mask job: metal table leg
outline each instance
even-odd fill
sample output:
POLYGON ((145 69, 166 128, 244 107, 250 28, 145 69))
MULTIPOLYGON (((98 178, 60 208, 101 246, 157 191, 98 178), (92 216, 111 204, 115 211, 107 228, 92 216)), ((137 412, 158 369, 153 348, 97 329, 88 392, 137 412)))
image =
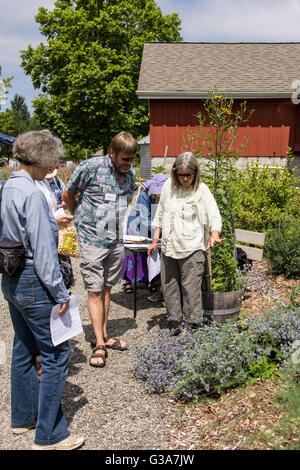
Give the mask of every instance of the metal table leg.
POLYGON ((136 318, 137 310, 137 251, 134 251, 134 318, 136 318))

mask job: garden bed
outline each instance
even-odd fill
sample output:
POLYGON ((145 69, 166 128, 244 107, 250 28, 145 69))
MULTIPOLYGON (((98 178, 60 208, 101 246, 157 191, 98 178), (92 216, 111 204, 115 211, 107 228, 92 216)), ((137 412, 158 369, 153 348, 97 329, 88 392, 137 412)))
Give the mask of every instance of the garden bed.
MULTIPOLYGON (((272 378, 264 380, 257 378, 249 385, 242 384, 236 388, 230 388, 224 391, 218 396, 205 396, 194 404, 174 399, 169 402, 177 417, 175 424, 170 429, 169 435, 174 449, 232 450, 253 449, 269 450, 274 449, 299 449, 299 414, 294 421, 290 420, 288 410, 283 408, 277 394, 285 388, 286 380, 277 375, 276 371, 272 378)), ((247 274, 248 285, 247 296, 242 305, 241 318, 246 319, 253 316, 261 315, 265 312, 271 312, 290 305, 291 294, 300 281, 291 279, 288 280, 281 276, 275 277, 268 274, 266 263, 254 263, 252 271, 247 274)))

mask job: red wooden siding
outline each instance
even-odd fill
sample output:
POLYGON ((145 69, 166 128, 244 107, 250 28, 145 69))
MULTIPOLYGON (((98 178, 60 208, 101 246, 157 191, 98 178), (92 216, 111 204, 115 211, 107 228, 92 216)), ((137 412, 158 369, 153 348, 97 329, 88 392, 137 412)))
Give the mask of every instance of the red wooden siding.
MULTIPOLYGON (((244 137, 248 137, 249 141, 241 156, 262 157, 285 156, 289 145, 296 154, 300 155, 300 105, 294 105, 290 99, 273 100, 247 100, 248 109, 254 109, 254 113, 249 121, 239 129, 237 144, 244 142, 244 137)), ((187 130, 196 132, 197 120, 196 115, 201 109, 202 104, 201 100, 150 100, 149 106, 150 110, 150 156, 164 156, 166 146, 168 146, 167 156, 176 156, 183 151, 183 134, 187 130)), ((239 106, 239 100, 236 100, 235 105, 239 106)))

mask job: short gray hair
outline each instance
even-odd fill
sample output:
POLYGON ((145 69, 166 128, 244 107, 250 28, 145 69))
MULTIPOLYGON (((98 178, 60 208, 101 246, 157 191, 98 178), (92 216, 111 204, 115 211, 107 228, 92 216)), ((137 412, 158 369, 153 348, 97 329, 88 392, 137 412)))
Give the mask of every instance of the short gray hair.
POLYGON ((200 183, 200 170, 199 165, 197 159, 192 152, 188 151, 189 152, 184 152, 179 155, 176 159, 173 165, 171 175, 172 187, 182 187, 177 175, 178 168, 187 168, 195 172, 195 176, 192 185, 194 190, 196 190, 200 183))
POLYGON ((41 130, 37 131, 31 131, 20 134, 16 139, 13 148, 13 156, 21 163, 28 165, 34 165, 46 168, 55 166, 63 155, 63 146, 61 140, 53 135, 49 130, 41 130))

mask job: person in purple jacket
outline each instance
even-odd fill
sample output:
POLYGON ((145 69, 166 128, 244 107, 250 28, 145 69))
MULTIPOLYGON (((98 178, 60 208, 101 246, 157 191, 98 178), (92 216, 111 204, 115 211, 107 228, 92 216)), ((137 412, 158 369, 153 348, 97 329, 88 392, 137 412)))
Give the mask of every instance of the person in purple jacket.
MULTIPOLYGON (((151 238, 151 224, 154 216, 156 205, 158 204, 162 188, 167 178, 166 174, 160 173, 155 175, 152 179, 144 183, 144 189, 140 194, 136 202, 133 206, 129 213, 127 224, 127 230, 128 234, 133 235, 143 236, 147 238, 151 238)), ((124 258, 122 279, 126 281, 123 286, 126 293, 133 293, 132 283, 134 279, 134 258, 132 254, 124 258)), ((147 256, 147 252, 139 252, 137 255, 137 282, 148 285, 149 281, 148 275, 147 256)), ((160 274, 150 282, 150 291, 152 295, 147 298, 151 301, 162 301, 163 297, 160 288, 154 286, 160 284, 160 274)))

